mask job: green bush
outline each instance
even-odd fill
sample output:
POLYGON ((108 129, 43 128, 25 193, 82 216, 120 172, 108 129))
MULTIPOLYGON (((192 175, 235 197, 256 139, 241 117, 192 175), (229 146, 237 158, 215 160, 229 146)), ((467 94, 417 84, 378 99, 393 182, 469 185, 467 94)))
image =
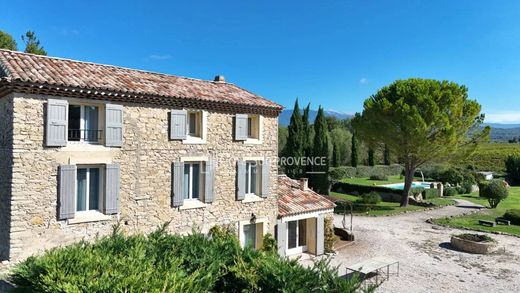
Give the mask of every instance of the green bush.
POLYGON ((355 167, 343 166, 339 167, 331 168, 329 172, 331 179, 335 181, 338 181, 345 178, 351 178, 356 176, 357 171, 355 167))
POLYGON ((486 235, 476 234, 466 233, 462 233, 464 234, 453 235, 456 237, 466 240, 477 242, 493 242, 496 241, 492 238, 486 235))
POLYGON ((520 155, 510 155, 506 158, 505 163, 506 170, 507 176, 507 178, 512 185, 519 185, 520 183, 520 155))
POLYGON ((507 210, 503 217, 508 220, 513 224, 516 225, 520 225, 520 209, 511 209, 507 210))
POLYGON ((438 195, 438 191, 437 189, 433 189, 429 188, 431 189, 424 189, 423 193, 422 191, 423 199, 431 199, 436 198, 440 195, 438 195))
POLYGON ((39 256, 32 256, 15 266, 9 278, 16 286, 18 291, 27 292, 261 292, 339 292, 353 292, 359 288, 359 282, 338 277, 338 268, 331 268, 328 260, 317 261, 311 268, 305 268, 296 261, 280 258, 277 254, 260 252, 249 248, 242 249, 235 235, 221 230, 210 237, 197 233, 187 236, 172 235, 165 232, 166 225, 148 235, 125 236, 117 230, 110 236, 104 237, 92 243, 82 242, 65 247, 52 249, 39 256))
POLYGON ((263 238, 263 242, 261 250, 268 253, 277 253, 277 242, 271 233, 266 233, 263 238))
POLYGON ((326 253, 330 253, 334 252, 333 250, 333 246, 335 242, 338 238, 335 234, 334 232, 333 219, 332 217, 326 217, 324 220, 325 231, 323 232, 325 233, 324 238, 324 249, 326 253))
POLYGON ((459 193, 462 194, 470 194, 472 192, 473 186, 473 182, 468 181, 464 181, 460 186, 461 188, 459 193))
POLYGON ((496 208, 500 202, 508 196, 509 192, 507 187, 504 181, 496 179, 480 185, 480 196, 487 199, 489 203, 491 208, 496 208))
POLYGON ((376 174, 378 175, 372 175, 370 176, 370 180, 384 181, 388 181, 388 176, 380 174, 376 174))
POLYGON ((371 192, 369 193, 363 194, 360 198, 360 203, 366 204, 369 205, 376 205, 380 203, 381 201, 381 196, 376 192, 371 192))
POLYGON ((458 194, 458 191, 456 187, 445 187, 443 191, 443 195, 446 196, 454 196, 458 194))

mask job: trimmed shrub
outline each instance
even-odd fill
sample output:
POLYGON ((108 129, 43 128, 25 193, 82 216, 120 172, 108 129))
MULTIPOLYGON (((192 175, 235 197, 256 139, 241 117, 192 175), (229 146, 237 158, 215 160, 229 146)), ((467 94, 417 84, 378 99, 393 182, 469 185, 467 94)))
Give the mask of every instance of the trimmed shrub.
POLYGON ((430 199, 437 198, 438 196, 438 190, 436 189, 424 189, 424 191, 422 193, 423 199, 430 199))
POLYGON ((360 199, 360 202, 364 204, 372 205, 376 205, 380 203, 381 201, 381 196, 376 192, 371 192, 369 193, 363 194, 360 199))
POLYGON ((454 196, 458 194, 458 191, 456 187, 445 187, 443 193, 444 196, 454 196))
POLYGON ((513 224, 516 225, 520 225, 520 209, 511 209, 507 210, 503 217, 508 220, 513 224))
POLYGON ((460 186, 461 188, 459 192, 461 194, 470 194, 472 192, 473 186, 473 182, 468 181, 464 181, 460 186))
POLYGON ((388 176, 380 174, 376 174, 378 175, 372 175, 370 176, 370 180, 384 181, 388 181, 388 176))
POLYGON ((357 172, 355 167, 341 166, 342 167, 331 168, 329 172, 330 178, 334 181, 339 181, 345 178, 351 178, 356 176, 356 172, 357 172))
POLYGON ((173 235, 166 233, 166 225, 147 236, 143 235, 125 236, 116 229, 112 235, 99 239, 92 243, 83 241, 66 247, 51 249, 42 255, 30 257, 21 263, 17 264, 9 278, 21 292, 279 292, 281 287, 288 292, 299 292, 303 288, 310 288, 317 292, 353 292, 360 288, 358 280, 348 280, 338 276, 338 269, 330 267, 328 259, 318 261, 310 268, 304 268, 295 260, 282 259, 275 253, 266 253, 248 248, 242 249, 235 235, 223 233, 216 233, 210 237, 195 232, 188 236, 173 235))
POLYGON ((500 202, 504 199, 508 197, 509 192, 505 182, 498 179, 496 179, 491 181, 486 184, 480 184, 480 196, 487 199, 489 203, 491 208, 496 208, 500 202))
POLYGON ((506 170, 507 176, 507 178, 512 185, 519 185, 520 183, 520 155, 510 155, 506 158, 505 163, 506 170))
POLYGON ((476 234, 466 233, 462 233, 464 234, 453 235, 456 237, 466 240, 477 242, 493 242, 496 241, 492 238, 486 235, 476 234))

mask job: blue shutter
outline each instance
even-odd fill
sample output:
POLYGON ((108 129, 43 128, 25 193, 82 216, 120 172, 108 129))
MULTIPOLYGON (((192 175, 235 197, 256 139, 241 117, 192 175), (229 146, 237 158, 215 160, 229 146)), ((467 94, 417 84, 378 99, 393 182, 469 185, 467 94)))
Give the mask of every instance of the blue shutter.
POLYGON ((285 223, 280 220, 277 225, 277 238, 278 254, 283 257, 286 256, 286 246, 287 248, 286 241, 286 223, 285 223))
POLYGON ((75 210, 76 174, 77 169, 75 165, 61 165, 59 168, 59 219, 67 219, 74 218, 75 210))
POLYGON ((270 163, 269 159, 266 158, 262 163, 262 168, 261 187, 262 185, 261 192, 261 196, 265 198, 266 196, 267 198, 269 194, 270 174, 270 163))
POLYGON ((206 203, 210 203, 214 202, 214 188, 215 166, 215 162, 213 161, 208 161, 206 162, 205 183, 205 187, 204 202, 206 203))
POLYGON ((120 164, 106 164, 105 199, 105 214, 115 214, 119 213, 120 197, 120 164))
POLYGON ((317 226, 316 231, 317 235, 316 240, 316 255, 320 255, 324 254, 324 239, 325 233, 324 220, 324 216, 325 215, 321 214, 317 216, 317 226))
POLYGON ((242 200, 245 198, 246 178, 246 162, 241 160, 237 161, 237 200, 242 200))
POLYGON ((115 147, 121 147, 123 143, 123 105, 106 104, 105 111, 105 145, 115 147))
POLYGON ((172 110, 170 113, 170 139, 173 140, 186 139, 187 135, 187 111, 185 110, 172 110))
POLYGON ((244 114, 236 114, 235 121, 235 140, 240 141, 247 140, 248 136, 248 115, 244 114))
POLYGON ((48 99, 47 104, 46 139, 46 146, 66 146, 68 137, 68 102, 65 100, 48 99))
POLYGON ((174 162, 172 165, 172 178, 172 206, 175 207, 182 206, 183 204, 184 197, 183 192, 183 182, 184 166, 184 162, 174 162))

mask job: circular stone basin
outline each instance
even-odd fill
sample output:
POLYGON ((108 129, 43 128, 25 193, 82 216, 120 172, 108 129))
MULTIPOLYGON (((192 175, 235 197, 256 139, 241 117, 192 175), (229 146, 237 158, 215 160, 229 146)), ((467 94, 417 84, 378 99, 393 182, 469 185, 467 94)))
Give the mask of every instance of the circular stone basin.
POLYGON ((463 234, 461 235, 455 235, 451 237, 451 245, 457 249, 466 252, 478 254, 486 254, 490 253, 492 249, 496 246, 496 242, 490 238, 483 235, 473 234, 463 234))

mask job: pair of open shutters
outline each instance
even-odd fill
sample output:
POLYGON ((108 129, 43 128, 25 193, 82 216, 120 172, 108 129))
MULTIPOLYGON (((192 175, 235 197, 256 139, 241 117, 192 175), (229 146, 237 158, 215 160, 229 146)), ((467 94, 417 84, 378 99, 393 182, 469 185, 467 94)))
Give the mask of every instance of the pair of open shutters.
MULTIPOLYGON (((188 112, 185 110, 172 110, 170 113, 170 139, 174 140, 187 139, 187 118, 188 112)), ((236 114, 235 119, 235 140, 239 141, 243 141, 248 139, 248 114, 236 114)))
MULTIPOLYGON (((174 162, 172 165, 172 194, 172 205, 175 207, 182 206, 184 199, 184 162, 174 162)), ((215 166, 215 161, 206 161, 206 171, 204 174, 205 178, 204 195, 203 201, 206 203, 212 203, 215 198, 214 194, 215 166)), ((237 200, 241 200, 245 199, 246 177, 246 162, 241 160, 237 161, 237 200)), ((261 196, 265 198, 269 195, 269 160, 265 159, 261 165, 262 178, 261 183, 261 196)))
MULTIPOLYGON (((277 224, 276 230, 277 242, 277 247, 279 255, 283 257, 286 256, 286 251, 288 247, 287 242, 287 222, 282 222, 280 219, 277 224)), ((320 255, 324 254, 325 235, 324 214, 319 214, 316 220, 316 255, 320 255)))
MULTIPOLYGON (((74 218, 76 209, 76 189, 77 169, 77 165, 60 165, 59 170, 59 219, 67 219, 74 218)), ((106 164, 105 171, 103 201, 103 205, 102 212, 106 214, 115 214, 119 213, 120 197, 120 164, 106 164)))
MULTIPOLYGON (((46 128, 46 146, 66 146, 68 138, 68 125, 69 107, 68 100, 48 99, 47 105, 46 128)), ((116 147, 121 147, 123 143, 123 105, 105 104, 105 121, 104 136, 105 146, 116 147)))

